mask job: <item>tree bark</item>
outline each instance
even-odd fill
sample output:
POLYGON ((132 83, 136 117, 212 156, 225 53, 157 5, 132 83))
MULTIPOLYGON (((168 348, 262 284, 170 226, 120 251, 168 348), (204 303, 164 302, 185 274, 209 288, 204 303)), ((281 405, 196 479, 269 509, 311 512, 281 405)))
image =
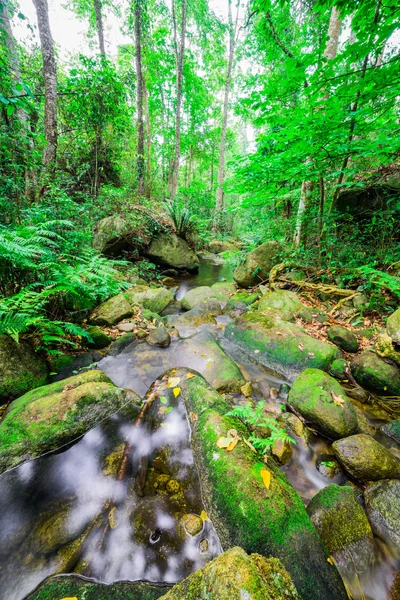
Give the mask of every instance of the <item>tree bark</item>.
POLYGON ((176 17, 175 6, 175 0, 172 0, 172 11, 174 34, 174 44, 176 68, 176 111, 175 134, 175 146, 174 157, 172 162, 170 178, 170 194, 172 202, 175 198, 178 182, 180 155, 181 116, 182 95, 183 73, 184 58, 186 37, 186 8, 187 10, 186 0, 182 0, 182 7, 181 28, 180 41, 178 45, 178 37, 176 17))
POLYGON ((99 44, 100 52, 104 57, 106 56, 104 36, 104 32, 101 5, 101 0, 94 0, 94 7, 96 22, 97 32, 99 44))
POLYGON ((50 27, 47 0, 33 0, 34 5, 36 10, 43 62, 43 70, 45 85, 45 107, 44 124, 46 144, 43 157, 43 163, 47 169, 52 170, 55 166, 57 151, 57 79, 56 64, 53 40, 50 27))
POLYGON ((138 196, 144 195, 145 175, 144 139, 143 105, 143 79, 141 53, 141 17, 140 0, 135 0, 134 11, 135 50, 136 85, 137 94, 137 133, 138 137, 137 154, 137 166, 138 196))
POLYGON ((236 40, 238 22, 239 8, 239 1, 237 4, 237 10, 236 14, 235 25, 233 25, 232 18, 232 11, 231 0, 229 0, 228 18, 229 22, 229 47, 228 66, 225 86, 224 97, 223 116, 220 143, 218 175, 218 181, 216 195, 216 202, 213 226, 213 232, 215 233, 220 229, 223 209, 225 172, 225 152, 227 125, 228 115, 229 99, 231 84, 233 64, 236 40))
POLYGON ((150 116, 148 100, 148 92, 146 82, 146 78, 144 75, 143 80, 143 88, 144 106, 146 129, 146 139, 147 153, 147 157, 146 180, 147 178, 146 193, 147 196, 150 200, 151 194, 151 131, 150 116))

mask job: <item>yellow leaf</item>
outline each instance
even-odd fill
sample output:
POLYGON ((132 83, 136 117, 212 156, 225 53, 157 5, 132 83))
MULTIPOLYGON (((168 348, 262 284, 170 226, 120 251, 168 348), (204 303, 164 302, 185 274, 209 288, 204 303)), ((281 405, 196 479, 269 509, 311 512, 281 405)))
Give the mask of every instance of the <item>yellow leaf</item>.
POLYGON ((175 388, 180 382, 180 378, 178 377, 172 377, 168 379, 167 387, 170 388, 175 388))
POLYGON ((197 421, 198 419, 198 415, 196 413, 192 412, 190 412, 190 419, 193 421, 197 421))
POLYGON ((270 471, 266 470, 267 469, 262 469, 260 473, 264 484, 267 489, 269 489, 271 480, 271 476, 270 471))
POLYGON ((222 449, 224 448, 228 448, 230 444, 234 441, 235 441, 235 438, 229 437, 220 437, 217 441, 217 446, 222 449))
POLYGON ((172 369, 171 372, 172 374, 176 374, 178 372, 177 369, 172 369))
POLYGON ((257 453, 257 452, 250 442, 245 438, 244 437, 242 438, 244 443, 255 453, 257 453))
POLYGON ((227 436, 230 437, 238 437, 238 435, 237 430, 233 429, 232 429, 228 431, 227 436))
POLYGON ((210 520, 209 519, 209 518, 207 514, 204 509, 203 509, 200 514, 200 518, 204 521, 210 520))
POLYGON ((208 364, 207 362, 206 367, 210 367, 211 366, 209 362, 208 364))
POLYGON ((187 379, 190 379, 195 377, 196 376, 192 373, 188 373, 186 376, 187 379))
POLYGON ((344 406, 344 400, 341 395, 337 395, 332 391, 331 390, 331 395, 335 405, 338 406, 344 406))
POLYGON ((329 564, 333 565, 335 564, 333 558, 329 556, 327 559, 328 563, 331 563, 329 564))
POLYGON ((181 389, 179 387, 175 387, 173 390, 173 393, 176 398, 180 393, 181 389))
POLYGON ((70 597, 66 598, 62 598, 61 600, 78 600, 78 598, 76 597, 70 597))
POLYGON ((235 438, 234 438, 232 442, 227 446, 226 450, 229 452, 231 452, 236 446, 239 440, 239 438, 237 437, 235 438))
POLYGON ((117 524, 116 512, 116 508, 115 506, 110 510, 109 515, 109 524, 111 529, 115 529, 118 523, 117 524))
POLYGON ((206 356, 206 354, 205 353, 201 353, 201 356, 206 356))

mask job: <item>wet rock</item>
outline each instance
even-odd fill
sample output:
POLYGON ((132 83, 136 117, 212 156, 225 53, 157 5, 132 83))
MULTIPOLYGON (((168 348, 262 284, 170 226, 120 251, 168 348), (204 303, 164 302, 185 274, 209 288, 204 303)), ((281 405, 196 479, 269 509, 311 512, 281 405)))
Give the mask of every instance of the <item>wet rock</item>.
POLYGON ((273 308, 279 311, 283 319, 289 321, 293 321, 294 315, 300 311, 303 307, 302 303, 294 292, 283 290, 268 292, 261 297, 258 306, 258 310, 262 312, 267 309, 273 308))
POLYGON ((193 514, 187 514, 182 517, 182 521, 185 531, 191 536, 195 536, 202 532, 203 528, 203 522, 202 518, 197 515, 193 514))
POLYGON ((118 215, 106 217, 97 222, 94 228, 93 235, 93 247, 100 252, 106 255, 115 257, 120 255, 123 250, 130 251, 136 251, 150 243, 154 226, 154 220, 149 214, 144 211, 135 211, 134 213, 126 217, 118 215))
POLYGON ((374 347, 374 352, 383 358, 386 358, 394 362, 398 365, 400 365, 400 353, 395 349, 393 345, 393 341, 391 337, 385 333, 378 336, 375 342, 374 347))
POLYGON ((247 254, 243 263, 238 266, 234 272, 234 279, 240 287, 247 288, 267 279, 270 271, 280 260, 279 255, 282 251, 283 247, 281 243, 276 241, 270 241, 262 244, 247 254))
POLYGON ((108 300, 95 308, 89 318, 89 322, 91 325, 110 326, 117 324, 121 320, 131 317, 133 313, 131 306, 123 294, 118 294, 118 295, 108 300))
POLYGON ((272 558, 267 559, 257 554, 249 556, 239 547, 228 550, 201 569, 173 587, 161 600, 301 600, 289 575, 279 560, 272 558))
POLYGON ((7 335, 0 335, 0 404, 17 397, 34 388, 44 385, 48 379, 48 367, 46 362, 42 356, 34 351, 30 344, 24 341, 16 342, 7 335))
POLYGON ((354 478, 364 482, 367 481, 374 481, 389 478, 396 478, 400 476, 400 461, 395 458, 384 446, 369 436, 364 434, 357 434, 337 441, 332 444, 332 449, 342 465, 354 478))
POLYGON ((189 246, 186 241, 181 238, 173 232, 167 233, 160 233, 153 239, 150 245, 145 252, 146 255, 158 263, 165 264, 174 268, 180 269, 197 270, 199 266, 199 260, 195 253, 189 246))
POLYGON ((235 293, 230 298, 230 300, 237 302, 243 303, 248 306, 249 306, 255 303, 259 298, 261 294, 260 290, 256 292, 251 292, 243 290, 235 293))
POLYGON ((60 381, 86 371, 90 369, 94 369, 98 361, 99 361, 104 357, 99 352, 95 351, 93 352, 74 355, 61 355, 52 360, 52 371, 56 373, 51 376, 51 382, 60 381))
POLYGON ((250 382, 246 382, 240 389, 241 392, 246 398, 251 397, 253 389, 252 388, 252 383, 250 382))
POLYGON ((224 314, 226 314, 232 318, 234 318, 243 314, 248 311, 248 306, 243 302, 233 300, 233 298, 231 298, 227 303, 224 308, 224 314))
MULTIPOLYGON (((39 455, 57 448, 71 441, 85 433, 99 422, 119 409, 127 402, 127 391, 117 388, 106 375, 99 371, 90 371, 31 391, 12 403, 6 412, 3 420, 0 424, 0 472, 39 455)), ((140 402, 140 398, 133 394, 132 398, 136 398, 140 402)))
POLYGON ((118 330, 122 332, 127 333, 132 332, 135 328, 135 324, 132 322, 128 322, 124 323, 120 323, 118 326, 118 330))
POLYGON ((224 281, 217 281, 210 286, 213 291, 214 297, 221 301, 226 302, 230 297, 236 293, 237 287, 235 283, 224 281))
POLYGON ((285 475, 271 459, 266 466, 241 440, 231 453, 217 447, 218 439, 227 435, 228 430, 236 429, 240 437, 248 435, 248 431, 238 419, 225 416, 230 407, 206 382, 202 377, 196 375, 187 380, 185 369, 178 369, 174 376, 180 377, 181 397, 186 406, 192 430, 192 441, 197 469, 201 476, 201 485, 205 508, 217 531, 223 547, 228 548, 239 544, 247 553, 256 550, 264 556, 274 555, 281 560, 292 577, 300 595, 309 600, 320 600, 324 598, 347 599, 342 582, 335 568, 327 562, 327 555, 307 515, 301 498, 288 481, 285 475), (264 483, 262 474, 264 470, 268 471, 270 479, 268 488, 264 483))
POLYGON ((288 396, 288 400, 291 406, 322 433, 331 439, 338 439, 355 433, 357 429, 357 418, 355 410, 338 382, 329 375, 318 369, 306 369, 294 382, 288 396))
POLYGON ((124 334, 112 343, 110 349, 108 353, 109 356, 116 356, 120 354, 123 350, 136 341, 136 336, 132 333, 129 332, 124 334))
POLYGON ((330 374, 337 379, 342 380, 348 380, 348 375, 349 363, 344 359, 339 358, 334 360, 331 365, 330 370, 330 374))
POLYGON ((185 310, 190 310, 194 308, 202 308, 207 299, 214 297, 214 293, 210 286, 199 286, 188 291, 182 299, 181 302, 181 307, 185 310))
POLYGON ((329 327, 327 331, 328 339, 340 348, 347 352, 357 352, 358 348, 358 341, 355 335, 350 331, 343 327, 339 325, 334 325, 336 326, 329 327))
POLYGON ((382 395, 400 395, 400 368, 387 362, 372 351, 366 350, 354 359, 351 364, 351 370, 355 379, 361 386, 370 391, 382 395))
POLYGON ((203 309, 214 317, 222 315, 222 311, 220 302, 215 298, 208 298, 204 303, 203 305, 203 309))
POLYGON ((285 428, 290 430, 293 434, 302 439, 308 445, 311 439, 312 435, 311 431, 309 430, 297 416, 289 412, 285 412, 277 417, 278 422, 282 424, 285 428))
POLYGON ((148 343, 161 347, 168 347, 171 342, 171 338, 167 330, 163 327, 159 327, 151 330, 147 339, 148 343))
MULTIPOLYGON (((141 314, 142 318, 157 326, 162 326, 163 324, 163 320, 159 313, 155 313, 147 309, 142 309, 141 314)), ((166 310, 168 310, 171 305, 172 304, 169 304, 166 310)), ((165 311, 162 313, 165 314, 165 311)))
POLYGON ((396 419, 382 426, 380 429, 385 435, 392 439, 397 443, 400 444, 400 419, 396 419))
POLYGON ((88 348, 101 349, 109 345, 111 341, 111 339, 100 327, 96 326, 88 326, 87 330, 91 337, 93 341, 86 344, 88 348))
POLYGON ((328 479, 332 479, 337 476, 343 473, 342 468, 340 464, 334 455, 326 454, 321 454, 317 459, 316 464, 316 468, 321 474, 328 479))
POLYGON ((330 344, 313 338, 307 334, 297 325, 279 320, 275 315, 262 315, 258 311, 247 313, 238 317, 227 325, 224 331, 224 336, 234 343, 254 360, 263 365, 274 370, 290 379, 295 377, 308 367, 313 367, 328 370, 332 362, 339 355, 339 350, 330 344))
POLYGON ((364 492, 365 506, 368 518, 375 534, 382 539, 391 549, 394 553, 397 559, 400 559, 400 481, 396 480, 385 480, 368 486, 364 492))
POLYGON ((291 460, 293 452, 292 446, 290 442, 286 440, 282 439, 275 439, 271 447, 271 451, 272 455, 277 461, 281 465, 285 465, 291 460))
POLYGON ((165 288, 152 288, 145 286, 134 286, 123 293, 131 306, 138 306, 148 310, 154 313, 160 314, 173 300, 173 293, 165 288))
POLYGON ((214 317, 209 313, 204 310, 199 308, 195 308, 185 313, 164 316, 164 322, 168 325, 174 327, 178 330, 180 336, 183 337, 186 331, 190 335, 192 335, 196 329, 202 325, 210 323, 211 324, 216 324, 214 317))
POLYGON ((375 550, 373 534, 368 520, 353 491, 350 487, 345 487, 331 484, 318 492, 312 499, 307 507, 307 512, 316 528, 328 551, 333 557, 342 576, 347 577, 354 577, 354 571, 360 574, 367 572, 371 567, 375 550))
POLYGON ((135 334, 137 338, 137 339, 141 340, 146 339, 148 335, 147 331, 146 331, 142 329, 138 329, 135 334))
POLYGON ((212 252, 216 254, 220 254, 224 252, 238 252, 238 248, 233 244, 229 242, 220 240, 211 240, 208 245, 208 249, 212 252))
POLYGON ((400 307, 387 319, 386 328, 387 326, 387 331, 390 337, 398 344, 400 344, 400 307))

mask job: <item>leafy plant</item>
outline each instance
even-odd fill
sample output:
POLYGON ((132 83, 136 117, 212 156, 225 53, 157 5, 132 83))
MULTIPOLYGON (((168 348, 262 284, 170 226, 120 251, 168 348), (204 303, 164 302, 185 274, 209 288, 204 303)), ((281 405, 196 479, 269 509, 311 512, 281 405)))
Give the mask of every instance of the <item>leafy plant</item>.
POLYGON ((184 237, 189 233, 195 228, 195 220, 194 216, 187 207, 177 200, 173 202, 167 202, 165 203, 168 213, 172 220, 177 234, 184 237))

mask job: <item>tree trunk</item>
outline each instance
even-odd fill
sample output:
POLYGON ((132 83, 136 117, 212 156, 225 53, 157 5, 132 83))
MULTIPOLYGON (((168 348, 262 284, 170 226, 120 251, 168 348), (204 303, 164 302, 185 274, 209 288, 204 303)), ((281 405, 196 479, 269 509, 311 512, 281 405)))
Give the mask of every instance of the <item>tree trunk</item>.
POLYGON ((105 58, 106 55, 104 37, 103 21, 102 16, 101 5, 100 0, 94 0, 94 7, 96 22, 97 32, 99 44, 100 52, 105 58))
POLYGON ((225 152, 228 112, 230 91, 236 38, 238 22, 239 8, 239 1, 237 4, 237 11, 234 27, 232 20, 232 13, 231 0, 229 0, 228 18, 229 20, 229 47, 228 66, 225 87, 222 125, 220 143, 218 177, 218 181, 216 195, 216 203, 214 216, 213 229, 214 234, 220 229, 222 217, 223 208, 225 172, 225 152))
POLYGON ((43 60, 43 70, 45 85, 45 104, 44 125, 46 144, 43 157, 43 163, 47 169, 53 170, 55 166, 57 150, 57 79, 56 64, 53 41, 50 27, 47 0, 33 0, 37 15, 38 26, 43 60))
POLYGON ((140 196, 144 194, 144 180, 145 170, 144 147, 144 134, 143 111, 143 78, 142 71, 141 48, 141 19, 140 0, 135 0, 134 15, 135 45, 136 89, 137 87, 137 133, 138 137, 137 156, 137 167, 138 195, 140 196))
MULTIPOLYGON (((336 58, 342 22, 339 17, 339 12, 334 5, 332 9, 330 19, 328 30, 328 38, 324 52, 324 56, 328 61, 336 58)), ((311 196, 311 182, 303 180, 300 199, 296 221, 295 231, 293 243, 296 248, 300 246, 302 241, 304 218, 308 207, 311 196)), ((308 157, 306 163, 310 165, 310 160, 308 157)), ((323 219, 323 215, 320 213, 320 219, 323 219)))
POLYGON ((144 106, 146 129, 146 135, 147 157, 147 162, 146 177, 147 181, 146 192, 147 197, 150 199, 151 195, 151 132, 150 117, 148 99, 148 92, 146 82, 146 76, 143 79, 143 88, 144 106))
POLYGON ((175 0, 172 0, 172 11, 174 34, 174 43, 176 67, 176 111, 175 134, 175 150, 171 168, 170 181, 170 194, 172 202, 175 198, 178 182, 180 155, 181 114, 182 94, 183 72, 186 35, 186 0, 182 0, 182 9, 181 30, 180 41, 178 45, 178 38, 176 17, 175 8, 175 0))

